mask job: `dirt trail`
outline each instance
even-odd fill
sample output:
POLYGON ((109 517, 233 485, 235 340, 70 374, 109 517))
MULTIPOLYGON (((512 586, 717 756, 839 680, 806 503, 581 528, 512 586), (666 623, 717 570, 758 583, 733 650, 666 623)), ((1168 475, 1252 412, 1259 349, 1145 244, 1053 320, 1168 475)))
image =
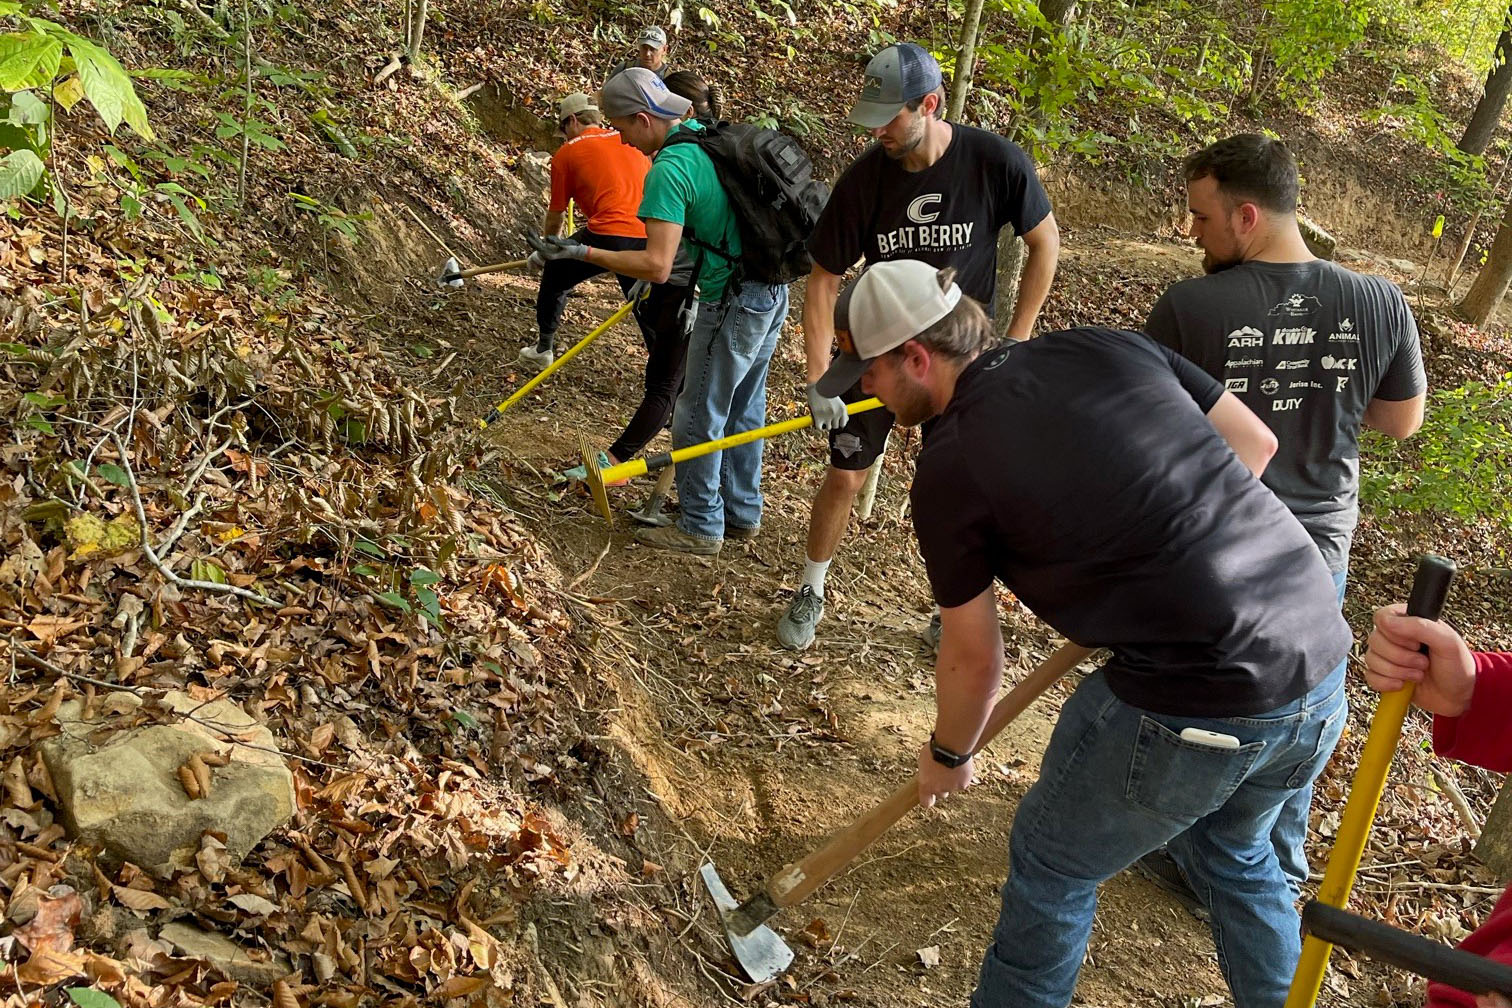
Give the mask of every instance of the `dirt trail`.
MULTIPOLYGON (((751 544, 731 543, 713 560, 672 556, 635 545, 624 518, 610 531, 579 488, 555 482, 553 472, 573 464, 580 433, 600 447, 612 438, 635 404, 643 361, 637 332, 623 324, 513 410, 500 426, 500 492, 535 525, 590 614, 584 624, 604 662, 616 665, 622 704, 611 733, 645 776, 660 808, 643 810, 631 845, 666 865, 707 969, 673 986, 695 1003, 713 1003, 723 941, 688 875, 706 850, 734 892, 748 894, 769 872, 803 855, 906 778, 933 716, 932 660, 918 636, 931 605, 905 507, 917 437, 895 435, 874 515, 852 527, 830 574, 827 612, 816 647, 800 655, 777 647, 772 633, 801 560, 810 496, 819 483, 825 456, 822 438, 802 432, 767 444, 763 534, 751 544)), ((1072 684, 1056 686, 989 749, 982 786, 936 811, 914 813, 827 888, 774 923, 800 956, 772 997, 800 995, 883 1006, 964 1003, 995 918, 1013 809, 1034 778, 1055 714, 1072 684), (939 966, 924 968, 916 950, 939 948, 939 966)), ((1224 989, 1206 928, 1150 884, 1127 875, 1107 884, 1077 997, 1091 1005, 1174 1003, 1178 995, 1217 1005, 1224 989)), ((465 379, 480 414, 528 376, 513 369, 515 350, 532 337, 533 280, 500 275, 454 297, 437 312, 433 334, 456 333, 457 362, 441 381, 465 379)), ((1100 234, 1068 242, 1060 283, 1068 291, 1113 287, 1127 304, 1095 319, 1131 324, 1151 290, 1193 269, 1191 249, 1100 234)), ((768 394, 773 420, 802 412, 800 342, 791 331, 775 356, 768 394)), ((1008 599, 1005 620, 1009 660, 1021 675, 1055 646, 1045 627, 1008 599)), ((612 310, 615 288, 599 280, 572 300, 562 333, 582 333, 612 310)), ((1052 326, 1092 320, 1070 295, 1055 300, 1046 315, 1052 326)), ((633 508, 650 487, 644 480, 609 493, 617 510, 633 508)), ((739 984, 717 982, 740 997, 739 984)))

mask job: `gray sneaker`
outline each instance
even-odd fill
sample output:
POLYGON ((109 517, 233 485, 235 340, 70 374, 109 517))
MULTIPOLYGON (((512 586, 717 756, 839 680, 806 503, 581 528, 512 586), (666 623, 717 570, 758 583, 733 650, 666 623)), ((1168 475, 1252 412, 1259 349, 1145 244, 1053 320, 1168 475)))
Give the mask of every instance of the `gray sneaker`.
POLYGON ((934 655, 938 656, 942 632, 941 617, 937 608, 932 614, 927 625, 921 632, 921 637, 934 655))
POLYGON ((780 618, 777 625, 777 637, 780 644, 786 648, 794 650, 804 650, 811 646, 815 638, 816 628, 824 613, 824 600, 822 595, 816 594, 810 586, 804 585, 794 597, 787 610, 780 618))
POLYGON ((540 351, 531 345, 520 349, 517 359, 521 366, 538 372, 543 370, 554 361, 554 351, 540 351))

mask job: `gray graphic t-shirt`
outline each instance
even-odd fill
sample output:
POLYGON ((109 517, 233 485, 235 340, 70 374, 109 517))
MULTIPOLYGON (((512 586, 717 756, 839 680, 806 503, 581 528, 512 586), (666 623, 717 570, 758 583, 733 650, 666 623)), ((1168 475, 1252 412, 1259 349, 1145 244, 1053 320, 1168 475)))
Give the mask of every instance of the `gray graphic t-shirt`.
POLYGON ((1403 401, 1424 393, 1426 386, 1417 328, 1401 290, 1383 278, 1355 273, 1328 261, 1316 260, 1304 263, 1249 263, 1173 285, 1154 306, 1144 328, 1151 337, 1188 358, 1221 382, 1269 425, 1279 440, 1279 449, 1262 479, 1301 521, 1319 547, 1332 572, 1346 570, 1352 533, 1358 518, 1358 437, 1364 412, 1372 399, 1403 401))

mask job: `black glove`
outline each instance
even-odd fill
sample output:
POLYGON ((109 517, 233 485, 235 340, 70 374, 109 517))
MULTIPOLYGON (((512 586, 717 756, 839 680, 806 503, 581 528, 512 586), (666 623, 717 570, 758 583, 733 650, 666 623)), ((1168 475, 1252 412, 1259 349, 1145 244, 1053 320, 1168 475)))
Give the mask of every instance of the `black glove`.
POLYGON ((544 260, 576 259, 581 260, 586 259, 589 246, 568 237, 554 236, 542 236, 526 233, 525 240, 544 260))

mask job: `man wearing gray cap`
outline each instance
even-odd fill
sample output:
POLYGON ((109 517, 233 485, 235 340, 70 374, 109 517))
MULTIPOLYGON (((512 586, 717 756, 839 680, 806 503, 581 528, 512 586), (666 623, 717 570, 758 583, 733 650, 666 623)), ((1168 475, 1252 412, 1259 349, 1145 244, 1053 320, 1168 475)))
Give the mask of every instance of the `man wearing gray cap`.
MULTIPOLYGON (((704 129, 697 120, 681 121, 692 103, 673 92, 651 71, 637 66, 612 77, 603 88, 600 107, 626 143, 654 158, 638 213, 646 224, 647 242, 644 250, 611 251, 552 236, 528 239, 545 259, 579 259, 617 273, 664 283, 686 238, 700 305, 689 344, 683 388, 674 407, 672 428, 673 448, 690 446, 765 425, 767 368, 788 310, 788 286, 736 280, 733 275, 743 247, 738 221, 709 156, 696 143, 668 142, 677 131, 704 129)), ((657 548, 704 555, 718 554, 725 538, 752 539, 759 531, 763 502, 760 487, 763 442, 759 441, 678 464, 676 475, 681 514, 675 525, 637 530, 637 541, 657 548)))
MULTIPOLYGON (((906 43, 885 47, 866 65, 864 91, 848 117, 877 141, 842 174, 808 244, 815 264, 808 281, 803 317, 809 403, 817 429, 830 432, 830 463, 812 508, 801 584, 777 625, 778 642, 792 650, 810 647, 823 614, 826 573, 845 531, 853 501, 871 465, 882 455, 894 417, 885 409, 847 416, 844 404, 864 398, 858 386, 833 395, 819 392, 814 385, 828 364, 834 342, 833 313, 841 276, 861 258, 868 264, 906 257, 957 270, 959 288, 990 309, 995 298, 998 232, 1007 225, 1027 243, 1028 255, 1007 336, 1028 339, 1054 276, 1059 250, 1059 230, 1031 159, 1021 148, 996 134, 943 120, 944 91, 940 67, 922 47, 906 43)), ((933 621, 927 636, 936 641, 939 623, 933 621)))
POLYGON ((659 26, 649 26, 642 30, 636 40, 637 52, 621 61, 612 68, 607 76, 610 79, 628 69, 639 67, 646 69, 663 79, 673 70, 667 59, 669 47, 667 33, 659 26))

